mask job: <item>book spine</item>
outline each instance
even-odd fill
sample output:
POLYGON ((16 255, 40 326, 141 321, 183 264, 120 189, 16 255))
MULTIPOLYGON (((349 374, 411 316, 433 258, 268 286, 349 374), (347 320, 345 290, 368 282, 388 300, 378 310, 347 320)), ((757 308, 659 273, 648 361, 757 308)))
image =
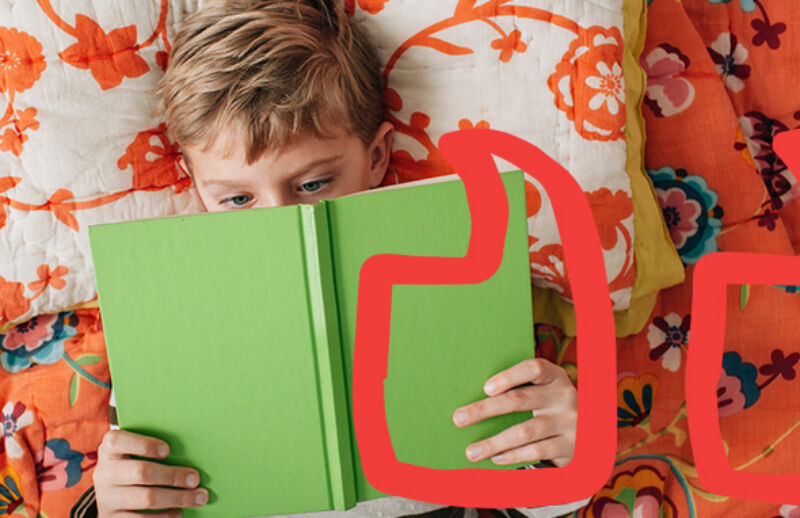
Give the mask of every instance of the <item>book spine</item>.
POLYGON ((356 502, 354 470, 349 431, 349 422, 344 371, 340 341, 339 322, 334 281, 326 201, 312 205, 301 205, 304 240, 304 249, 309 306, 312 321, 319 395, 324 432, 330 494, 333 507, 339 510, 344 510, 354 506, 356 502))

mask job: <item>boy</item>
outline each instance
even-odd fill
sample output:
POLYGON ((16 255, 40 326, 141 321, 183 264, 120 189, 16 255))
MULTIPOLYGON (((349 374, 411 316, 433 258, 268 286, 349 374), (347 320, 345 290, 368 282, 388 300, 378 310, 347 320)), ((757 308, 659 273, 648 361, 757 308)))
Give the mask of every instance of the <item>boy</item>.
MULTIPOLYGON (((161 106, 171 135, 182 147, 181 167, 192 177, 206 210, 218 211, 308 203, 378 187, 390 163, 393 125, 383 120, 380 68, 367 42, 333 2, 305 0, 234 0, 210 5, 189 17, 177 36, 161 90, 161 106)), ((547 459, 564 466, 573 457, 576 421, 576 392, 564 369, 542 359, 530 359, 493 376, 484 387, 487 398, 454 411, 454 425, 464 427, 495 415, 533 409, 536 417, 468 447, 465 455, 474 462, 491 457, 498 465, 547 459)), ((110 431, 101 444, 94 479, 100 517, 131 516, 139 509, 172 509, 152 516, 180 516, 179 508, 203 506, 209 498, 195 469, 130 458, 134 456, 158 459, 166 457, 170 448, 163 441, 120 431, 110 431)))

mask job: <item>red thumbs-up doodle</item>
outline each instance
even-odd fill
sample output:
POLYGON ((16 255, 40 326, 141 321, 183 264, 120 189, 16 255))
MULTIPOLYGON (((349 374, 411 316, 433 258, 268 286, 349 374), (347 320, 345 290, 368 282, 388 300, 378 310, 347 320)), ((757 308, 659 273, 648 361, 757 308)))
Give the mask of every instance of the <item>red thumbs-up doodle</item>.
MULTIPOLYGON (((795 130, 787 131, 777 134, 774 139, 773 146, 774 150, 790 171, 794 172, 796 177, 800 172, 800 128, 795 130)), ((795 184, 792 188, 793 198, 800 198, 800 184, 795 184)))
POLYGON ((464 182, 473 226, 466 257, 420 257, 383 254, 374 256, 365 261, 360 273, 354 353, 353 404, 355 433, 365 476, 375 488, 386 493, 429 502, 466 507, 503 508, 550 505, 582 500, 599 490, 612 472, 616 446, 616 359, 614 326, 600 242, 590 207, 579 185, 565 169, 530 143, 496 130, 472 129, 445 134, 439 141, 440 150, 464 182), (383 382, 387 375, 392 289, 393 285, 468 284, 480 283, 492 276, 501 263, 509 212, 506 194, 492 154, 513 163, 538 180, 552 200, 570 274, 574 298, 578 335, 593 337, 579 345, 578 423, 574 459, 565 467, 543 470, 510 470, 476 469, 438 470, 399 462, 393 451, 386 419, 383 382))
MULTIPOLYGON (((730 466, 722 440, 718 417, 716 392, 718 379, 707 372, 719 372, 722 361, 726 316, 726 284, 800 285, 800 256, 782 256, 748 253, 719 252, 705 256, 697 263, 694 275, 692 306, 692 326, 685 381, 687 414, 693 454, 699 478, 705 489, 716 494, 761 501, 800 505, 800 474, 788 475, 758 475, 737 471, 730 466)), ((779 134, 775 137, 774 148, 786 165, 795 172, 800 171, 800 129, 779 134)))

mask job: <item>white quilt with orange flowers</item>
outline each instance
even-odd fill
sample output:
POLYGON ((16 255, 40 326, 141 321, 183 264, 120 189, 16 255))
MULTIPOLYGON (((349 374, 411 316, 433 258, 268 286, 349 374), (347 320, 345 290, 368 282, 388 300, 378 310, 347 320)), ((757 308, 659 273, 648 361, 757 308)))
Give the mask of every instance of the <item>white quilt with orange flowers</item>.
MULTIPOLYGON (((624 46, 622 0, 347 0, 347 6, 376 43, 383 70, 388 117, 397 129, 390 182, 402 182, 453 172, 435 147, 442 134, 462 128, 485 127, 501 130, 532 142, 566 168, 586 193, 598 224, 614 310, 623 310, 629 307, 635 275, 632 193, 626 168, 626 93, 622 64, 624 46)), ((526 175, 529 237, 532 277, 536 285, 556 290, 563 298, 572 299, 553 208, 545 192, 532 177, 526 175)), ((514 165, 499 161, 500 171, 518 169, 514 165)), ((560 214, 568 215, 569 207, 559 207, 560 214)))
MULTIPOLYGON (((185 15, 198 7, 195 0, 136 0, 117 2, 90 0, 0 0, 0 330, 37 314, 58 311, 97 297, 86 232, 88 225, 119 220, 164 216, 201 209, 188 178, 182 178, 176 165, 178 150, 152 112, 156 99, 152 91, 163 72, 173 33, 185 15)), ((622 68, 622 0, 343 0, 348 11, 374 37, 384 68, 388 116, 398 129, 389 182, 404 181, 453 172, 436 150, 437 138, 449 131, 476 125, 510 132, 539 146, 573 173, 595 207, 602 207, 607 222, 600 225, 611 295, 616 310, 628 307, 634 275, 631 192, 626 173, 626 101, 622 68)), ((557 229, 548 197, 529 182, 528 205, 532 274, 536 283, 570 296, 557 229)))

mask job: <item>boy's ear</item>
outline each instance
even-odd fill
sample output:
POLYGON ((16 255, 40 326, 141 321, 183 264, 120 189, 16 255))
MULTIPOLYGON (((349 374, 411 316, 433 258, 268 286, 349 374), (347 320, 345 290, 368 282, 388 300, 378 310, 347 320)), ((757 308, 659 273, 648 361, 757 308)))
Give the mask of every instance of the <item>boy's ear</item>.
POLYGON ((178 162, 178 166, 181 171, 187 176, 191 178, 192 176, 183 154, 182 153, 179 157, 178 162))
POLYGON ((391 156, 392 146, 394 131, 394 127, 389 121, 384 121, 379 127, 371 144, 369 150, 370 162, 370 188, 378 187, 381 183, 388 169, 391 156))

